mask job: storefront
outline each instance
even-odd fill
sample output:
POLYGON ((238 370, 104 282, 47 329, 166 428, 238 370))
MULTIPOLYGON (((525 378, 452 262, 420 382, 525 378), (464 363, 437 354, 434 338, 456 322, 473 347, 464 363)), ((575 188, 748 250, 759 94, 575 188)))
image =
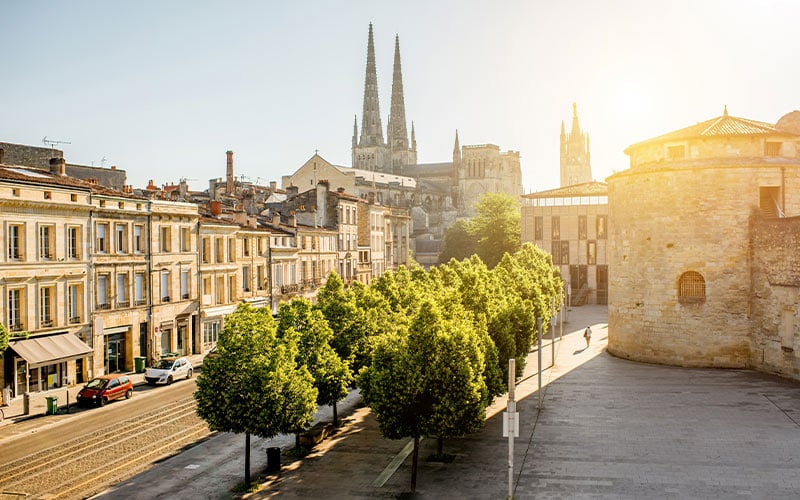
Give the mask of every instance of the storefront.
POLYGON ((127 355, 128 344, 127 340, 130 329, 130 325, 116 327, 104 328, 105 350, 105 373, 109 374, 126 371, 132 367, 132 362, 127 355))
POLYGON ((76 360, 81 360, 91 353, 92 349, 71 332, 52 335, 42 336, 19 340, 11 340, 4 357, 12 364, 14 375, 12 389, 14 395, 18 396, 28 392, 37 392, 50 390, 76 383, 76 360))

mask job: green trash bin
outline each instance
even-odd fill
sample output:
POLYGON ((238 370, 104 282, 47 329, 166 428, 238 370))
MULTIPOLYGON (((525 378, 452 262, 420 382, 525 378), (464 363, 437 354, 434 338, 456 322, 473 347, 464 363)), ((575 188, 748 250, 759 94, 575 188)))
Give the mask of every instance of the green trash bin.
POLYGON ((54 415, 58 413, 58 397, 46 397, 47 405, 47 410, 46 414, 50 415, 54 415))
POLYGON ((144 373, 146 368, 146 357, 134 357, 135 367, 135 372, 138 373, 144 373))

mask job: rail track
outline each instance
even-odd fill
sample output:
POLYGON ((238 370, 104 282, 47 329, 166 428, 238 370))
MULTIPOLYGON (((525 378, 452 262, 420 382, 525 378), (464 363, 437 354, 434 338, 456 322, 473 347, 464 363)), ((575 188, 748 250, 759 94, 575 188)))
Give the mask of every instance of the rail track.
POLYGON ((0 499, 37 498, 79 499, 88 497, 143 470, 155 461, 175 453, 185 446, 209 434, 208 426, 195 414, 195 401, 191 397, 170 403, 149 412, 74 438, 70 440, 13 461, 5 466, 0 474, 0 499))

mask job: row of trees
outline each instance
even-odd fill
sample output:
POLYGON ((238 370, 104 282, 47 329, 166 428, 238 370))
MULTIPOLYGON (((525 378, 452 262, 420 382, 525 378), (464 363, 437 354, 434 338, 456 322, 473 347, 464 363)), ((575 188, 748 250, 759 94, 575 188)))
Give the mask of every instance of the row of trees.
POLYGON ((546 252, 527 244, 513 254, 506 254, 492 270, 476 255, 462 261, 455 260, 427 271, 417 266, 386 273, 367 286, 356 282, 348 289, 334 272, 329 276, 314 305, 302 297, 281 305, 276 322, 267 309, 253 309, 245 303, 227 318, 218 342, 218 356, 207 360, 197 382, 198 414, 215 430, 245 433, 247 448, 245 480, 249 485, 249 436, 273 437, 279 433, 299 433, 310 425, 317 404, 332 404, 336 421, 336 403, 347 396, 347 388, 355 381, 366 404, 372 408, 384 436, 393 439, 413 437, 412 491, 415 487, 420 437, 436 437, 440 456, 443 439, 476 431, 483 425, 487 405, 507 387, 507 359, 514 356, 519 374, 535 337, 535 316, 549 320, 551 299, 557 297, 562 283, 546 252))

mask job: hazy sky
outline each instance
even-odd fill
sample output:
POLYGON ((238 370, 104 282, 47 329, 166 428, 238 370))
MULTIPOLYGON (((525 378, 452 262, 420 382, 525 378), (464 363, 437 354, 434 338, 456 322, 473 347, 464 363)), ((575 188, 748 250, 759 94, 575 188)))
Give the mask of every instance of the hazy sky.
POLYGON ((570 126, 573 102, 577 102, 581 127, 591 135, 593 176, 598 180, 629 165, 623 150, 632 143, 721 115, 725 104, 731 115, 775 123, 782 115, 800 106, 800 66, 798 62, 800 1, 617 0, 553 1, 320 1, 274 2, 138 1, 134 2, 82 1, 39 2, 4 0, 1 6, 0 141, 42 146, 42 137, 72 142, 61 146, 69 163, 117 165, 127 171, 129 183, 141 188, 152 178, 158 184, 189 178, 193 187, 206 187, 208 178, 225 176, 225 150, 235 151, 235 171, 263 183, 294 171, 317 150, 334 164, 350 166, 353 117, 361 118, 368 24, 373 22, 383 127, 388 123, 394 35, 400 36, 407 120, 415 122, 419 162, 450 161, 456 128, 462 145, 489 143, 520 152, 525 192, 558 187, 560 123, 570 126))

